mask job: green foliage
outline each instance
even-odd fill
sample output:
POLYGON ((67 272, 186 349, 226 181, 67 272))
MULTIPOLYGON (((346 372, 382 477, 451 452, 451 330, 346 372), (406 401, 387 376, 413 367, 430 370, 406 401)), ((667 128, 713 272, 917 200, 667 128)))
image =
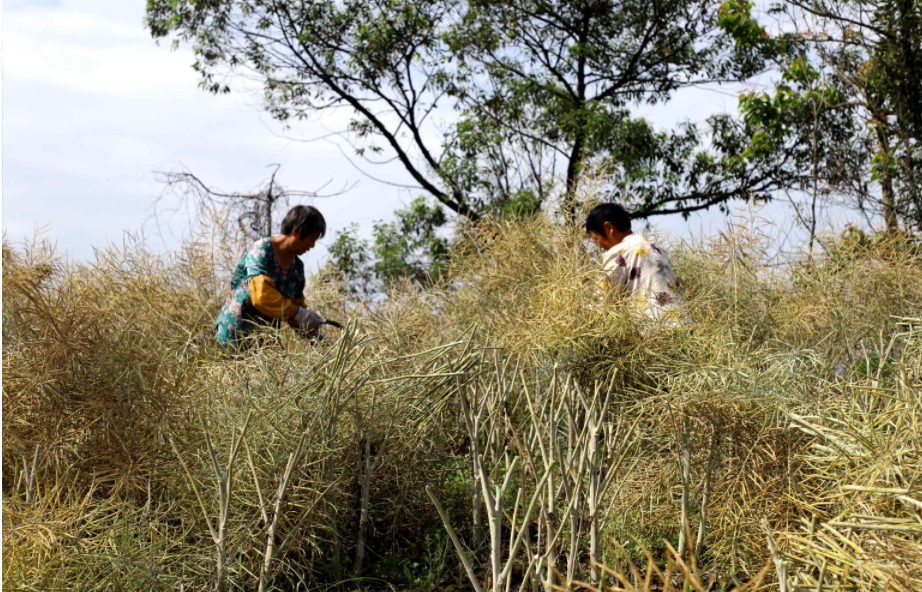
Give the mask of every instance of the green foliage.
POLYGON ((375 225, 373 231, 374 240, 372 250, 375 255, 374 270, 376 277, 385 285, 405 279, 409 279, 426 285, 441 274, 449 252, 449 244, 447 239, 437 234, 446 222, 444 210, 437 204, 430 204, 421 196, 413 201, 408 208, 396 210, 394 222, 380 222, 375 225))
POLYGON ((721 4, 718 16, 718 24, 725 32, 733 37, 737 45, 748 49, 759 46, 768 37, 768 33, 756 20, 751 17, 751 11, 755 4, 748 0, 727 0, 721 4))
POLYGON ((512 195, 505 201, 501 203, 500 218, 515 218, 532 216, 541 211, 541 200, 533 191, 525 189, 517 192, 512 195))
POLYGON ((770 121, 777 121, 779 126, 787 125, 787 119, 775 118, 778 108, 767 95, 748 95, 741 98, 742 121, 725 114, 709 117, 704 128, 690 123, 681 124, 669 132, 657 132, 648 121, 640 119, 626 120, 611 140, 610 156, 602 168, 611 184, 609 198, 628 205, 637 217, 666 213, 679 213, 686 217, 704 205, 727 211, 731 199, 742 199, 755 202, 771 200, 780 187, 801 187, 809 184, 812 152, 802 143, 803 137, 789 138, 773 132, 770 121))
POLYGON ((428 204, 425 198, 420 197, 413 201, 408 208, 396 210, 394 222, 377 222, 373 228, 371 245, 367 240, 357 237, 358 225, 352 225, 349 230, 339 232, 329 250, 331 258, 330 265, 347 282, 353 294, 371 294, 392 284, 406 280, 428 285, 442 274, 449 254, 449 239, 439 235, 447 221, 444 211, 438 204, 428 204))
POLYGON ((373 285, 372 254, 367 241, 358 237, 359 228, 357 224, 353 224, 346 230, 338 231, 333 242, 328 248, 331 270, 341 275, 349 287, 350 292, 354 294, 366 294, 374 291, 373 285))
POLYGON ((406 586, 410 589, 422 592, 434 590, 444 590, 443 582, 448 560, 451 552, 451 544, 446 534, 442 531, 435 531, 434 533, 425 535, 423 544, 424 554, 422 561, 414 561, 406 560, 402 562, 402 573, 406 581, 406 586))
MULTIPOLYGON (((397 209, 393 222, 378 222, 373 225, 371 241, 360 238, 358 224, 353 224, 346 230, 338 232, 329 250, 330 256, 329 269, 343 279, 350 294, 362 296, 372 295, 396 283, 408 280, 427 287, 440 278, 445 272, 451 249, 451 240, 445 236, 447 220, 444 211, 439 205, 430 203, 420 196, 404 209, 397 209)), ((493 205, 496 209, 494 216, 500 219, 528 218, 540 213, 542 200, 531 190, 522 190, 493 205)))
POLYGON ((749 155, 762 155, 793 150, 801 154, 797 160, 811 167, 809 182, 816 182, 823 192, 835 192, 859 208, 882 216, 889 230, 895 231, 899 220, 918 228, 922 222, 922 181, 920 165, 922 136, 922 53, 922 7, 916 2, 897 0, 821 0, 812 4, 780 3, 771 10, 784 15, 790 26, 774 37, 751 15, 751 3, 730 0, 721 7, 720 25, 735 38, 739 47, 758 52, 776 63, 781 74, 773 92, 741 96, 740 107, 745 121, 759 130, 749 149, 749 155))
MULTIPOLYGON (((717 3, 694 0, 584 0, 422 1, 358 0, 294 3, 284 0, 148 0, 147 23, 153 35, 192 44, 204 87, 214 92, 225 91, 226 69, 255 72, 263 78, 268 111, 281 121, 299 120, 318 110, 348 106, 354 116, 349 126, 360 157, 391 153, 429 195, 454 212, 476 220, 506 210, 506 205, 532 195, 528 207, 511 206, 517 211, 534 211, 553 194, 549 180, 558 174, 564 178, 565 212, 575 214, 575 189, 588 167, 616 159, 622 126, 631 126, 630 106, 666 102, 679 88, 711 82, 744 79, 760 71, 766 57, 755 50, 743 57, 732 34, 747 34, 748 4, 718 12, 717 3)), ((657 159, 634 187, 632 174, 619 180, 641 216, 702 209, 753 193, 769 195, 765 175, 738 176, 726 187, 712 180, 719 168, 708 172, 708 181, 668 172, 673 168, 695 169, 708 142, 697 136, 698 150, 686 150, 683 142, 661 142, 656 148, 657 159), (651 194, 654 184, 663 191, 651 194)), ((708 158, 717 161, 731 157, 715 151, 708 158)), ((723 168, 740 166, 730 161, 723 168)))
MULTIPOLYGON (((619 141, 637 129, 627 105, 659 102, 668 99, 676 89, 714 79, 742 79, 759 70, 754 60, 742 62, 732 57, 730 36, 709 37, 707 44, 700 41, 711 31, 717 17, 714 5, 673 0, 651 4, 643 2, 512 0, 504 2, 473 2, 463 21, 452 30, 452 47, 464 50, 463 68, 470 71, 471 88, 466 93, 474 98, 464 104, 464 121, 476 133, 495 134, 496 122, 520 138, 525 149, 547 148, 566 158, 566 191, 571 193, 588 165, 603 165, 607 173, 616 174, 617 193, 633 206, 639 217, 679 211, 687 214, 758 190, 758 175, 737 178, 723 187, 704 181, 701 175, 675 174, 676 168, 693 169, 696 165, 695 153, 682 142, 661 141, 650 147, 637 144, 636 149, 649 149, 643 174, 621 160, 631 148, 619 141)), ((702 137, 685 135, 683 139, 698 142, 697 151, 705 150, 702 137)), ((724 155, 712 153, 712 160, 724 155)))
POLYGON ((760 59, 777 59, 790 52, 790 45, 785 35, 778 39, 771 37, 766 29, 751 13, 756 4, 748 0, 725 0, 720 6, 718 13, 717 25, 729 36, 734 40, 737 52, 736 58, 742 62, 760 59))
POLYGON ((836 170, 843 148, 848 146, 856 130, 853 110, 841 90, 829 81, 821 79, 820 74, 803 55, 789 60, 782 73, 782 80, 776 87, 774 93, 750 93, 742 95, 739 100, 739 107, 743 120, 751 131, 751 141, 743 153, 748 159, 769 158, 782 152, 796 155, 793 159, 798 166, 815 173, 800 176, 800 188, 812 181, 815 174, 821 175, 836 170), (822 161, 816 162, 817 154, 822 161))

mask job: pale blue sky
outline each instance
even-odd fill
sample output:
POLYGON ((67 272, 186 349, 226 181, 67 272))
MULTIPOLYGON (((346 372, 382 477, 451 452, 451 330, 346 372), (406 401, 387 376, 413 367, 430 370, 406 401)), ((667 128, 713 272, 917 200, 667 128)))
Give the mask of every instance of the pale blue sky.
MULTIPOLYGON (((330 141, 296 142, 283 135, 311 138, 342 128, 345 114, 300 124, 288 133, 262 111, 257 96, 242 91, 216 97, 199 89, 189 48, 172 51, 164 44, 157 46, 143 26, 145 0, 5 0, 3 8, 3 229, 8 241, 19 242, 41 227, 63 252, 78 258, 91 256, 93 247, 121 241, 124 231, 144 232, 153 247, 162 244, 151 221, 152 204, 162 190, 151 171, 183 164, 207 182, 226 191, 249 189, 267 177, 269 164, 281 163, 280 182, 289 188, 311 190, 330 182, 329 188, 357 184, 344 195, 316 201, 333 232, 357 221, 367 235, 374 220, 388 218, 395 208, 410 201, 416 194, 368 179, 356 171, 330 141)), ((710 113, 735 110, 736 100, 731 89, 687 91, 668 104, 640 110, 658 125, 668 126, 685 119, 700 121, 710 113)), ((665 231, 685 235, 688 229, 710 231, 723 220, 721 214, 694 215, 688 225, 679 217, 660 219, 656 224, 665 231)), ((399 165, 373 169, 376 176, 399 182, 408 178, 399 165)), ((323 247, 306 255, 306 263, 313 267, 326 255, 323 247)), ((784 216, 783 207, 772 207, 766 215, 784 216)))

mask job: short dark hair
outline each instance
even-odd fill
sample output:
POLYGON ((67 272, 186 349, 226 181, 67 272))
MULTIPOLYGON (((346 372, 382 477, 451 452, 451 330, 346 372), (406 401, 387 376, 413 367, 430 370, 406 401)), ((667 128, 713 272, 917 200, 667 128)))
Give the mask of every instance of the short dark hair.
POLYGON ((594 206, 587 216, 585 226, 587 232, 594 232, 601 235, 605 235, 603 224, 607 222, 611 223, 618 231, 623 232, 631 230, 631 218, 629 213, 621 205, 614 203, 603 203, 594 206))
POLYGON ((299 238, 303 238, 315 232, 319 232, 321 237, 325 236, 326 228, 326 223, 324 217, 317 209, 312 206, 299 205, 290 209, 286 215, 282 223, 281 230, 282 234, 291 234, 297 229, 299 238))

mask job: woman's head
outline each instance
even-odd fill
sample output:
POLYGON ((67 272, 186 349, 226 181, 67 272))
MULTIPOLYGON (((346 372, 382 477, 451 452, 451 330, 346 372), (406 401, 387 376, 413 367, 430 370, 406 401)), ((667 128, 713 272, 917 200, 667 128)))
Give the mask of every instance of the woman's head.
POLYGON ((326 230, 326 223, 322 214, 312 206, 299 205, 290 209, 282 223, 281 232, 293 239, 293 250, 299 255, 311 249, 319 238, 324 237, 326 230))

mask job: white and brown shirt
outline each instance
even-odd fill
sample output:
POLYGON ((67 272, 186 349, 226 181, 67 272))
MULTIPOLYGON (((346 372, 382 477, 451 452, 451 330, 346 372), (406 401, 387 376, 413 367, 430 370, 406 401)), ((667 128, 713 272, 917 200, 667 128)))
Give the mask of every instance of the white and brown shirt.
POLYGON ((659 319, 666 311, 677 308, 681 303, 677 279, 663 251, 639 233, 632 233, 604 254, 602 270, 596 292, 597 298, 604 298, 614 290, 628 290, 635 296, 639 309, 652 319, 659 319))

